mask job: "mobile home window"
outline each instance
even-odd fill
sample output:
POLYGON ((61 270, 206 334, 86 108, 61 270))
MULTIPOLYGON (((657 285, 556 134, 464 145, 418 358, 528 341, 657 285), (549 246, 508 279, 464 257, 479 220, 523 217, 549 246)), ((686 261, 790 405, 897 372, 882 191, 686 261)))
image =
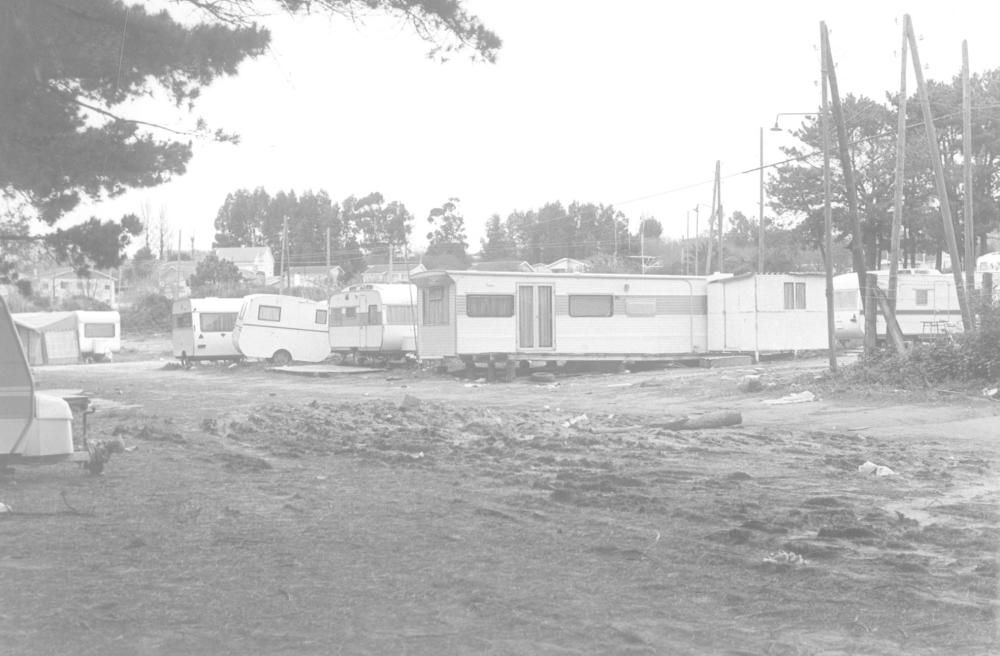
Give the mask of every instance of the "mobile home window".
POLYGON ((200 313, 200 327, 202 332, 231 332, 235 325, 236 317, 236 313, 200 313))
POLYGON ((625 313, 629 316, 656 316, 656 302, 655 298, 650 298, 625 298, 625 313))
POLYGON ((613 313, 613 295, 569 295, 569 315, 572 317, 610 317, 613 313))
POLYGON ((368 305, 368 325, 380 325, 382 321, 381 313, 379 309, 378 305, 368 305))
POLYGON ((466 312, 468 317, 510 317, 514 316, 514 295, 468 295, 466 298, 466 312))
POLYGON ((411 325, 414 323, 413 308, 407 305, 385 305, 386 320, 386 324, 391 325, 411 325))
POLYGON ((806 309, 806 287, 805 283, 798 283, 786 282, 784 285, 784 309, 788 310, 797 309, 806 309))
POLYGON ((342 326, 344 322, 344 316, 342 308, 331 308, 329 315, 329 326, 342 326))
POLYGON ((327 323, 328 314, 326 310, 316 310, 315 317, 315 323, 317 324, 326 325, 327 323))
POLYGON ((174 316, 174 324, 175 328, 184 328, 192 326, 192 313, 184 313, 182 314, 178 314, 174 316))
POLYGON ((281 308, 277 306, 260 305, 258 311, 258 319, 264 321, 280 322, 281 318, 281 308))
POLYGON ((915 289, 916 295, 915 304, 919 306, 925 306, 929 305, 929 290, 925 289, 915 289))
POLYGON ((423 323, 426 325, 439 325, 448 323, 448 316, 446 302, 445 288, 442 286, 433 286, 426 289, 423 299, 423 323))
POLYGON ((115 324, 111 323, 89 323, 84 325, 84 338, 111 338, 115 337, 116 330, 115 324))

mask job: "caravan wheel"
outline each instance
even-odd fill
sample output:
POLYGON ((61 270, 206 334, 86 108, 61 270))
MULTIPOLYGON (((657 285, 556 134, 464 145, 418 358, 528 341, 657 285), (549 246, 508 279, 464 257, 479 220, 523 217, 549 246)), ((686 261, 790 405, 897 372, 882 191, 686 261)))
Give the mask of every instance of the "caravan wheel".
POLYGON ((283 366, 288 364, 293 360, 289 352, 285 350, 279 350, 275 352, 271 359, 272 363, 278 366, 283 366))

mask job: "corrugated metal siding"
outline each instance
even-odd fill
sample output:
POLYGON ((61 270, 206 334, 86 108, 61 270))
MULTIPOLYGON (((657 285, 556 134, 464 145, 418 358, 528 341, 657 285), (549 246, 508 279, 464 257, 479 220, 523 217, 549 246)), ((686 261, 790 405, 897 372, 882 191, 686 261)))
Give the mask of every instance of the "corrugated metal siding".
MULTIPOLYGON (((615 295, 614 300, 614 315, 622 315, 626 314, 625 302, 626 298, 654 299, 656 304, 656 315, 686 315, 690 313, 697 315, 706 315, 708 304, 706 295, 669 295, 653 296, 649 295, 635 296, 615 295)), ((556 315, 569 316, 569 295, 556 295, 555 304, 556 315)))

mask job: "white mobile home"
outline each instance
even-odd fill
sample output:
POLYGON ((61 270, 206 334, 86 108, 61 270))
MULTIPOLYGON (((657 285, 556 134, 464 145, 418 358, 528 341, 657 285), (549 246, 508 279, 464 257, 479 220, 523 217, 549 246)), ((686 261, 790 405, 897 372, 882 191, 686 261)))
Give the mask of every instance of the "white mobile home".
POLYGON ((263 294, 253 294, 244 298, 232 335, 234 345, 241 354, 247 357, 270 360, 276 364, 286 364, 292 361, 320 362, 330 355, 328 328, 328 304, 294 296, 263 294))
MULTIPOLYGON (((897 321, 904 336, 917 338, 964 331, 953 275, 929 269, 902 269, 898 274, 896 310, 897 321)), ((834 276, 835 323, 837 339, 843 341, 861 339, 864 335, 864 311, 856 272, 834 276)), ((872 271, 877 277, 877 285, 885 292, 888 288, 889 271, 872 271)), ((877 309, 877 334, 886 335, 885 321, 881 311, 877 309)))
POLYGON ((824 349, 828 347, 825 275, 821 273, 795 273, 789 274, 742 275, 711 280, 708 284, 708 350, 715 352, 781 352, 824 349))
POLYGON ((121 348, 121 339, 120 314, 116 311, 76 311, 79 348, 82 357, 99 361, 110 360, 113 353, 119 352, 121 348))
POLYGON ((344 354, 352 353, 374 354, 396 356, 416 352, 416 314, 417 288, 411 283, 359 284, 332 295, 329 300, 329 342, 331 351, 344 354))
POLYGON ((235 347, 232 336, 238 315, 243 303, 243 298, 189 298, 175 301, 172 310, 172 339, 173 355, 184 363, 207 360, 240 360, 244 357, 235 347))
POLYGON ((463 271, 430 271, 413 275, 411 279, 418 289, 417 353, 423 360, 457 356, 470 361, 482 357, 520 360, 652 360, 707 351, 706 277, 609 274, 463 271))

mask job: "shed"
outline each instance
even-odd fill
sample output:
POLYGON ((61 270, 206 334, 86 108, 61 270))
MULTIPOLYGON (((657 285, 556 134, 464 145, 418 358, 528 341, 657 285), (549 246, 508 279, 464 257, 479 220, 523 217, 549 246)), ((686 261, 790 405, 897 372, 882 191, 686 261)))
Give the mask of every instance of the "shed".
POLYGON ((12 316, 28 360, 30 365, 73 363, 79 360, 80 352, 77 331, 77 317, 74 311, 54 312, 14 313, 12 316))
POLYGON ((823 273, 751 274, 712 279, 708 285, 708 350, 716 352, 780 352, 824 349, 828 347, 825 277, 823 273))

